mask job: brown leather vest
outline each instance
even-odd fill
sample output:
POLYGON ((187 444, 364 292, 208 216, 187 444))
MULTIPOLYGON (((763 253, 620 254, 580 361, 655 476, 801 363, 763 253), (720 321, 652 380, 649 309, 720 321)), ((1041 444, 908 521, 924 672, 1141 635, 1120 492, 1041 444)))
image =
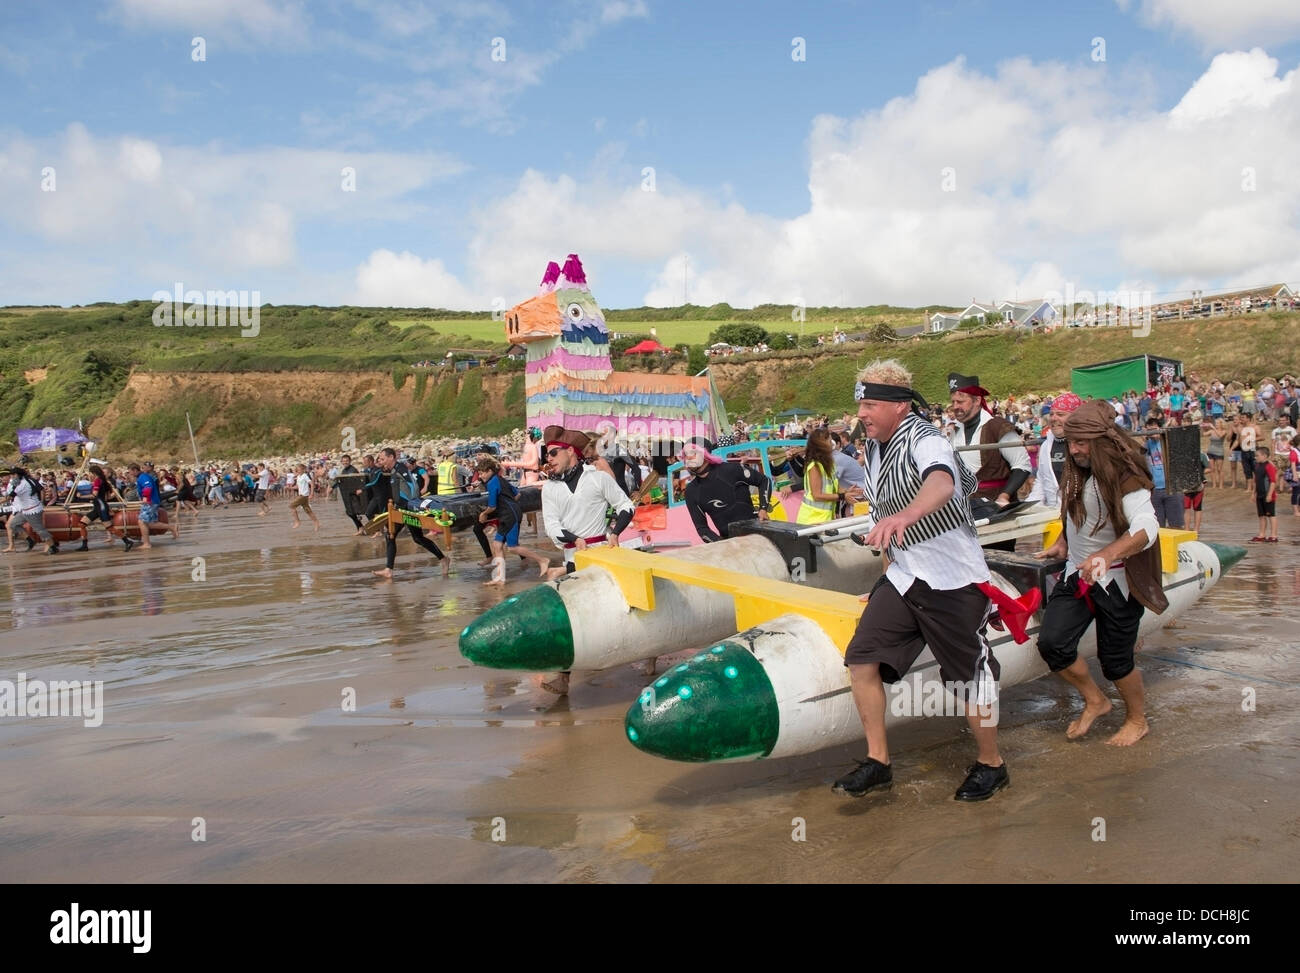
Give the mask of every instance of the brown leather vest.
MULTIPOLYGON (((1160 543, 1158 537, 1150 547, 1125 559, 1125 576, 1132 596, 1146 608, 1157 614, 1162 614, 1169 604, 1162 586, 1162 564, 1160 543)), ((1121 510, 1110 513, 1117 535, 1128 530, 1129 526, 1121 510)), ((1137 479, 1127 479, 1121 485, 1121 495, 1144 487, 1137 479)))
MULTIPOLYGON (((987 449, 981 451, 982 462, 976 473, 976 478, 981 484, 991 481, 997 485, 979 488, 972 496, 977 499, 997 497, 1010 475, 1011 469, 1000 450, 987 449)), ((996 443, 1009 432, 1014 433, 1016 428, 1004 418, 993 416, 982 427, 979 441, 983 445, 996 443)))

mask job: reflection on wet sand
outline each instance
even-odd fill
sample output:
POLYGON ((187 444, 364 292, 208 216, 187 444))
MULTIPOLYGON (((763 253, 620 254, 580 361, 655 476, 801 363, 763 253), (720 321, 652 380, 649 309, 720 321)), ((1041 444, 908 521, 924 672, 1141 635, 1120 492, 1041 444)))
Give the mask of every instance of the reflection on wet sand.
MULTIPOLYGON (((1300 833, 1296 762, 1300 671, 1293 619, 1300 578, 1290 543, 1255 550, 1175 626, 1147 639, 1141 663, 1147 678, 1152 736, 1127 752, 1063 739, 1074 705, 1061 683, 1045 680, 1011 689, 1004 695, 1002 740, 1014 785, 984 806, 951 801, 969 746, 956 719, 922 720, 898 732, 894 791, 854 802, 828 791, 860 748, 839 748, 775 762, 694 766, 649 758, 624 743, 621 720, 645 679, 630 667, 575 675, 571 697, 558 699, 536 689, 527 675, 473 668, 459 656, 455 641, 468 620, 532 582, 514 572, 504 591, 485 590, 472 539, 458 539, 449 580, 425 554, 400 557, 397 584, 376 584, 369 572, 383 552, 328 513, 320 536, 304 537, 233 508, 144 553, 105 548, 54 558, 12 555, 0 565, 6 636, 0 649, 0 677, 104 680, 105 719, 99 729, 61 718, 0 720, 0 856, 10 881, 1089 881, 1290 881, 1300 833), (1108 821, 1106 842, 1092 840, 1096 817, 1108 821), (195 817, 206 820, 205 841, 192 840, 195 817), (204 558, 204 581, 193 580, 195 556, 204 558)), ((1237 542, 1253 528, 1253 509, 1210 491, 1205 540, 1237 542)))

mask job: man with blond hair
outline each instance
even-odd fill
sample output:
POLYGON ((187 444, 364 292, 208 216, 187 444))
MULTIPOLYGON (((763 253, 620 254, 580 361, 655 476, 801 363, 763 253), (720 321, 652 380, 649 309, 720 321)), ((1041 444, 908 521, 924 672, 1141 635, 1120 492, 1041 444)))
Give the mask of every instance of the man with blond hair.
POLYGON ((868 747, 867 760, 833 784, 834 792, 854 797, 893 785, 885 726, 886 702, 885 684, 902 680, 928 644, 938 662, 942 678, 962 703, 979 755, 954 797, 960 801, 984 801, 1009 783, 1009 775, 997 745, 996 695, 999 666, 984 635, 991 608, 987 589, 991 580, 966 501, 976 488, 974 473, 958 459, 947 439, 912 406, 929 407, 912 388, 912 376, 897 360, 876 360, 859 373, 854 394, 866 434, 866 494, 875 523, 865 541, 887 555, 887 568, 867 597, 868 603, 844 655, 868 747))

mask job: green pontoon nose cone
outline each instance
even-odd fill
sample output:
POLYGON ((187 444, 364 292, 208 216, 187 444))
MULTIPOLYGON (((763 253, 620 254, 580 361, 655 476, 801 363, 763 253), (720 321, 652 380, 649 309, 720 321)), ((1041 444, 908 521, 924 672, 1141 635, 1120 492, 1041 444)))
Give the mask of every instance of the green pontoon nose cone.
POLYGON ((697 762, 767 756, 775 746, 779 731, 779 715, 775 692, 763 666, 745 647, 727 641, 704 651, 671 669, 644 690, 628 711, 625 730, 629 740, 641 750, 668 759, 697 762))
POLYGON ((567 609, 553 585, 543 584, 512 597, 486 611, 462 631, 459 641, 460 654, 475 664, 492 668, 543 671, 571 668, 574 657, 573 632, 567 609))
POLYGON ((1246 556, 1247 551, 1244 547, 1213 543, 1206 543, 1214 551, 1219 559, 1221 572, 1225 572, 1246 556))

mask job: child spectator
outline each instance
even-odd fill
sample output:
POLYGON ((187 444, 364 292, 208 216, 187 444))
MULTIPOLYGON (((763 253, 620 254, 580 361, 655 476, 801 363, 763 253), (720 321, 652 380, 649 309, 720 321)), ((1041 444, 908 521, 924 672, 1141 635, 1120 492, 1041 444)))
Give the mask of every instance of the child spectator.
POLYGON ((1269 461, 1270 451, 1266 446, 1259 446, 1256 450, 1255 483, 1256 504, 1260 525, 1258 535, 1250 540, 1254 542, 1267 542, 1274 543, 1278 541, 1275 503, 1277 491, 1277 470, 1273 463, 1269 461))

